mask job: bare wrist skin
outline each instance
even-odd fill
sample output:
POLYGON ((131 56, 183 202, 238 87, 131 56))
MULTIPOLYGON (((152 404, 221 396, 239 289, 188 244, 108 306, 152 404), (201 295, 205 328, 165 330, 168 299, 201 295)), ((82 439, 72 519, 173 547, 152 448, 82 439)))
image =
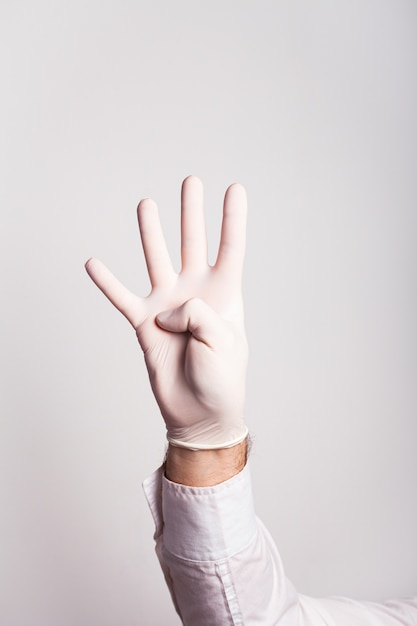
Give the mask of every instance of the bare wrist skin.
POLYGON ((200 487, 214 486, 231 478, 243 470, 247 460, 248 446, 247 439, 233 447, 214 450, 199 450, 195 451, 169 445, 165 465, 165 474, 169 481, 189 486, 200 487))

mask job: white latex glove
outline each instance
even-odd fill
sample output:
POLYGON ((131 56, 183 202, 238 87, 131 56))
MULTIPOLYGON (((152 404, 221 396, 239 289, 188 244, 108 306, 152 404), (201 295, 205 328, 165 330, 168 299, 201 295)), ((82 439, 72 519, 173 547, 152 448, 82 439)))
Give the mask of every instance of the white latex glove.
POLYGON ((174 272, 165 243, 155 203, 150 199, 143 199, 138 206, 138 221, 151 287, 151 293, 145 298, 138 297, 125 288, 98 259, 87 260, 86 269, 91 278, 107 297, 125 316, 135 329, 144 354, 152 389, 166 424, 168 440, 174 445, 196 449, 211 449, 229 447, 243 440, 247 434, 244 418, 245 384, 248 352, 244 326, 241 281, 244 256, 246 224, 246 192, 240 184, 231 185, 225 193, 220 245, 215 266, 208 266, 202 182, 193 175, 183 181, 181 201, 181 253, 182 267, 179 275, 174 272))

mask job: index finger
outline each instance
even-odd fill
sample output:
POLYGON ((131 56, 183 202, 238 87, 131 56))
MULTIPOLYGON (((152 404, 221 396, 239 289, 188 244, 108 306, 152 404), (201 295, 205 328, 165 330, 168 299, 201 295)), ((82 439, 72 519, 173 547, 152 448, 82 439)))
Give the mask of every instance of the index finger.
POLYGON ((214 267, 220 271, 224 271, 240 279, 242 272, 245 252, 246 238, 247 198, 245 189, 241 184, 235 183, 228 188, 226 192, 224 202, 220 244, 216 262, 214 267))

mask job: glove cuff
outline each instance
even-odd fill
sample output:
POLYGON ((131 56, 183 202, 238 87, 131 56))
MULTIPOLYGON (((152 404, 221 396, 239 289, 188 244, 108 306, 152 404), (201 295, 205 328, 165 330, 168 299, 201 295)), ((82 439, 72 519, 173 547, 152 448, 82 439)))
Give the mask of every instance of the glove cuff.
POLYGON ((176 447, 184 448, 195 451, 202 450, 213 450, 233 447, 238 444, 245 440, 249 433, 248 429, 245 424, 240 435, 231 440, 225 442, 215 443, 189 441, 183 441, 170 437, 167 432, 167 439, 170 444, 176 447))

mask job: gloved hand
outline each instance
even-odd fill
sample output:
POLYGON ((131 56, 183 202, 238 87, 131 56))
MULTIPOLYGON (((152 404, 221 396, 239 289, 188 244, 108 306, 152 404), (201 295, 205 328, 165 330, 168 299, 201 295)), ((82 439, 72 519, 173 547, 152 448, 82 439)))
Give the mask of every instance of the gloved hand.
POLYGON ((246 220, 246 196, 244 188, 238 184, 231 185, 225 193, 220 244, 215 266, 208 266, 203 203, 203 189, 200 180, 193 175, 183 182, 181 202, 181 255, 182 267, 179 275, 174 272, 165 243, 155 203, 149 199, 142 200, 138 207, 138 221, 151 287, 151 293, 145 298, 138 297, 125 288, 98 259, 87 260, 86 269, 91 278, 107 297, 125 316, 135 329, 144 354, 152 389, 166 424, 168 440, 174 445, 195 449, 212 449, 229 447, 243 440, 247 434, 244 418, 245 384, 248 352, 244 326, 241 281, 245 244, 246 220))

